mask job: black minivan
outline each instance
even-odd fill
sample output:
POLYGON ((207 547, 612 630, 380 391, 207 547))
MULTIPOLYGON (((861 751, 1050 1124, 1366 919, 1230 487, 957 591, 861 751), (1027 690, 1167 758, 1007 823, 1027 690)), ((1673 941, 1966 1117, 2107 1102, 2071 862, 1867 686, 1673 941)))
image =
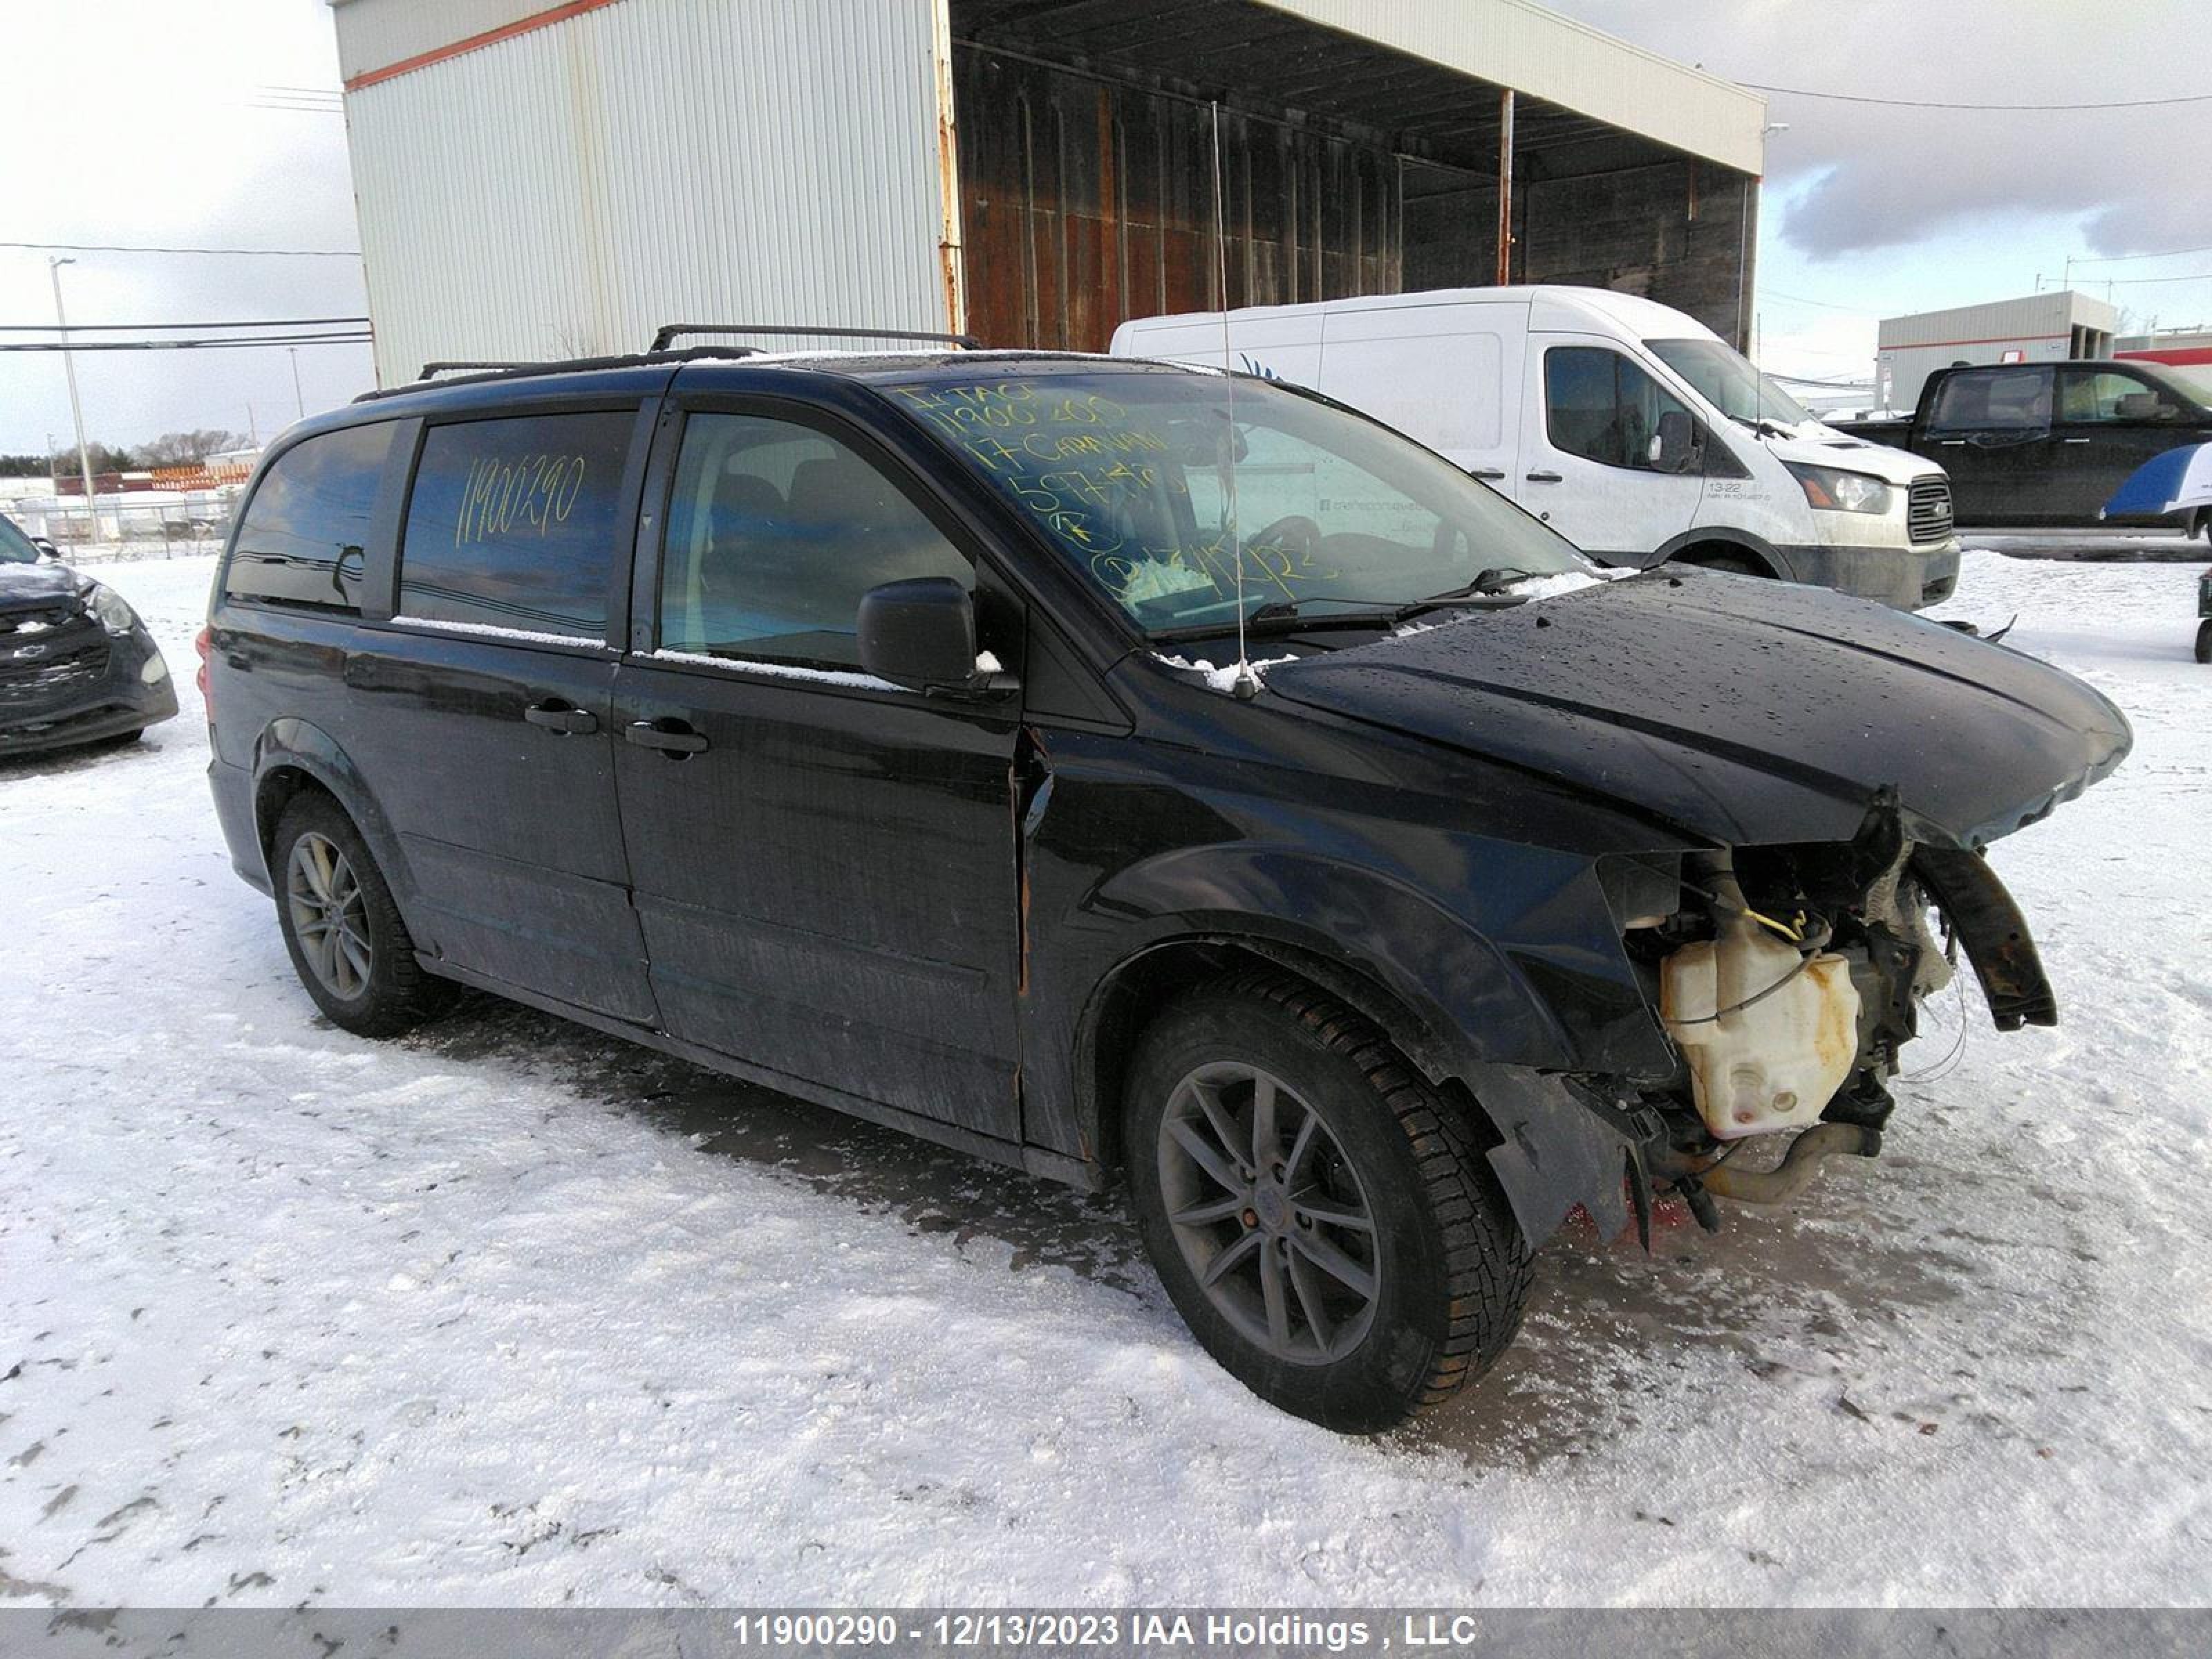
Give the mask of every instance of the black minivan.
POLYGON ((240 874, 269 893, 301 980, 330 1019, 362 1035, 397 1034, 473 986, 934 1140, 1093 1188, 1126 1176, 1145 1243, 1178 1309, 1220 1363, 1282 1408, 1347 1430, 1378 1429, 1447 1396, 1497 1356, 1518 1326, 1535 1250, 1578 1205, 1610 1236, 1668 1197, 1713 1225, 1719 1197, 1771 1203, 1801 1189, 1821 1155, 1876 1152, 1917 1006, 1951 971, 1930 911, 1972 962, 2000 1028, 2055 1019, 2056 1001, 2021 916, 1982 852, 2112 770, 2130 744, 2120 712, 2077 680, 2026 656, 1872 603, 1688 568, 1601 574, 1546 527, 1425 449, 1333 401, 1280 384, 1126 360, 953 349, 767 356, 731 347, 501 372, 380 395, 297 427, 270 449, 237 521, 203 637, 216 803, 240 874))

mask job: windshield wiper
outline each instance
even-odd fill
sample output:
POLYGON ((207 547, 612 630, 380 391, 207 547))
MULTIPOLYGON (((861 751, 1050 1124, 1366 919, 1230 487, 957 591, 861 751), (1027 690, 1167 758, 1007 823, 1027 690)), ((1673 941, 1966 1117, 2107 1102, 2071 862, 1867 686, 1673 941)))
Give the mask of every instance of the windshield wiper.
POLYGON ((1509 597, 1504 590, 1520 580, 1533 579, 1539 574, 1522 568, 1507 566, 1485 568, 1462 587, 1400 605, 1393 614, 1393 621, 1401 621, 1427 610, 1457 605, 1479 605, 1491 600, 1509 597))
MULTIPOLYGON (((1267 634, 1353 626, 1374 627, 1395 622, 1399 608, 1395 602, 1355 600, 1320 595, 1315 602, 1344 604, 1356 608, 1305 616, 1299 600, 1273 599, 1244 616, 1243 627, 1248 634, 1255 631, 1267 634)), ((1218 623, 1196 623, 1151 630, 1149 636, 1157 641, 1174 641, 1232 635, 1239 625, 1233 617, 1218 623)))
MULTIPOLYGON (((1355 599, 1344 596, 1322 595, 1305 602, 1284 599, 1271 599, 1244 616, 1244 629, 1268 634, 1334 628, 1392 625, 1425 611, 1456 606, 1485 607, 1510 597, 1504 590, 1513 583, 1536 577, 1540 573, 1510 566, 1486 568, 1462 588, 1409 602, 1355 599), (1307 616, 1302 610, 1304 603, 1339 604, 1354 608, 1307 616)), ((1224 636, 1236 632, 1237 622, 1231 618, 1218 623, 1188 624, 1150 631, 1150 637, 1159 641, 1224 636)))

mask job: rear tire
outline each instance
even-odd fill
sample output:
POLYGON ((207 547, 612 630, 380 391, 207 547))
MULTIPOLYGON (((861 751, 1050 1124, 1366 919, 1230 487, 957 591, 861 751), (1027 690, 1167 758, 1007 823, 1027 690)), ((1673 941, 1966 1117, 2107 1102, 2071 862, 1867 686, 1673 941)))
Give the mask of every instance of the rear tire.
POLYGON ((387 886, 357 828, 332 799, 318 792, 298 795, 281 813, 268 860, 282 933, 296 973, 318 1006, 334 1024, 359 1036, 381 1037, 401 1034, 450 1006, 458 988, 426 972, 416 959, 415 948, 387 886))
POLYGON ((1376 1432, 1444 1401, 1493 1363, 1516 1334, 1531 1285, 1531 1256, 1486 1160, 1455 1111, 1413 1072, 1376 1028, 1333 1000, 1287 976, 1255 972, 1197 993, 1143 1033, 1129 1075, 1124 1118, 1135 1215, 1149 1255, 1178 1310, 1207 1352, 1255 1394, 1285 1411, 1342 1431, 1376 1432))
POLYGON ((2196 660, 2200 664, 2212 664, 2212 618, 2201 623, 2196 636, 2194 653, 2196 660))

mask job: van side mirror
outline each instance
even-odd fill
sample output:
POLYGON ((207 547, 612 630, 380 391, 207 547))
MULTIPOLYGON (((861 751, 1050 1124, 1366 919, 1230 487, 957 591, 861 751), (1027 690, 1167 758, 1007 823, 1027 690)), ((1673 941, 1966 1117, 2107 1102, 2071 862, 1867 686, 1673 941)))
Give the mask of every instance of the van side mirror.
POLYGON ((1686 410, 1674 410, 1661 413, 1647 457, 1656 471, 1668 473, 1683 473, 1692 470, 1698 465, 1700 451, 1692 419, 1686 410))
POLYGON ((862 594, 858 611, 857 633, 861 666, 869 675, 909 690, 972 697, 1012 690, 1012 677, 978 669, 975 607, 972 595, 956 580, 942 576, 907 579, 878 585, 862 594))
POLYGON ((60 550, 53 542, 44 537, 30 538, 34 547, 42 557, 48 560, 59 561, 62 556, 60 550))

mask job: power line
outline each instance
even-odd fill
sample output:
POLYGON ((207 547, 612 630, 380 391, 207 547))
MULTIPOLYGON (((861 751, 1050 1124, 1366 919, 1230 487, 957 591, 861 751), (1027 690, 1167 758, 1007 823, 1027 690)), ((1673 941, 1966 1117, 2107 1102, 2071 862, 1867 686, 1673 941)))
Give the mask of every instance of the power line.
POLYGON ((0 240, 0 248, 70 252, 277 257, 362 258, 358 250, 329 250, 150 246, 147 245, 96 245, 0 240))
POLYGON ((2075 103, 1969 103, 1890 98, 1765 85, 1746 81, 1736 83, 1753 90, 1826 100, 1897 107, 2003 112, 2069 112, 2154 107, 2212 101, 2212 94, 2182 95, 2154 99, 2075 103))
POLYGON ((1769 288, 1761 291, 1761 299, 1771 297, 1798 304, 1844 313, 1860 317, 1872 319, 1877 314, 1858 308, 1813 299, 1769 288))
POLYGON ((179 350, 372 343, 373 337, 366 331, 357 332, 242 337, 224 337, 185 340, 166 339, 63 343, 0 343, 0 353, 27 353, 179 350))
POLYGON ((349 325, 368 325, 371 319, 365 316, 319 318, 125 324, 72 324, 0 325, 0 333, 149 332, 168 331, 264 328, 302 328, 349 325))
POLYGON ((2212 272, 2142 278, 2092 279, 2093 283, 2099 283, 2109 287, 2115 285, 2136 285, 2207 281, 2212 279, 2212 272))
POLYGON ((2151 259, 2212 252, 2212 245, 2182 249, 2115 256, 2075 256, 2070 260, 2070 264, 2108 263, 2151 259))

